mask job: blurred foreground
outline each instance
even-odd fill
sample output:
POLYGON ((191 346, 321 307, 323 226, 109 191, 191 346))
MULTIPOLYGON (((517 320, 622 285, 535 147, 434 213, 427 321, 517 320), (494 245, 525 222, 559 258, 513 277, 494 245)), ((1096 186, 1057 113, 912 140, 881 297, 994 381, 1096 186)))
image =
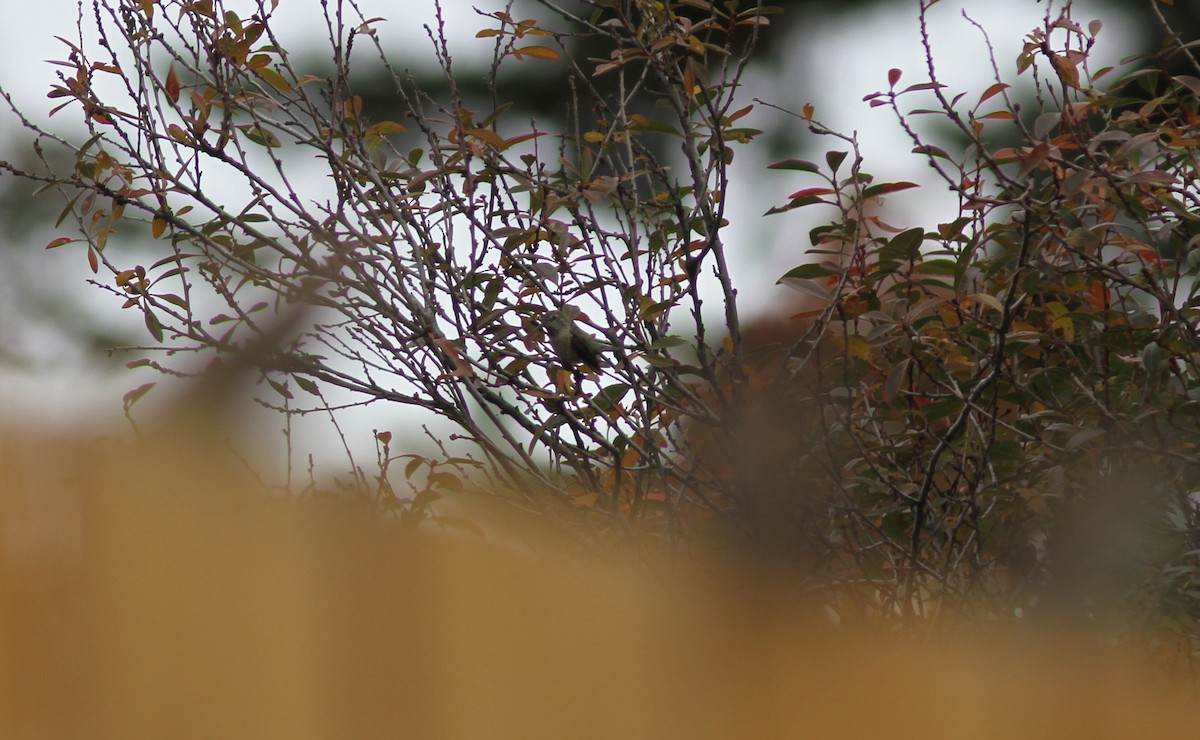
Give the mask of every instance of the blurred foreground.
POLYGON ((532 556, 516 549, 407 531, 347 506, 270 499, 231 465, 217 465, 219 445, 204 435, 180 432, 132 450, 120 444, 4 438, 0 491, 0 625, 0 737, 7 738, 580 738, 868 738, 1060 738, 1195 737, 1198 731, 1188 685, 1134 659, 1094 646, 1070 630, 985 636, 975 626, 944 637, 907 638, 828 625, 773 597, 768 586, 738 587, 750 574, 663 587, 616 557, 607 566, 564 552, 562 557, 532 556))

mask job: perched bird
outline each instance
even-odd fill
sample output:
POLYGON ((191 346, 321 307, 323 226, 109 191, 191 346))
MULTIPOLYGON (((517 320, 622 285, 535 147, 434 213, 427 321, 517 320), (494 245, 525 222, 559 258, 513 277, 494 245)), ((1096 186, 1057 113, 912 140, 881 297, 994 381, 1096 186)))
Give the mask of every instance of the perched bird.
POLYGON ((551 346, 559 362, 565 369, 573 370, 580 364, 598 372, 602 365, 600 354, 612 348, 584 331, 574 321, 571 314, 566 314, 565 310, 551 311, 543 315, 540 321, 547 332, 551 346))

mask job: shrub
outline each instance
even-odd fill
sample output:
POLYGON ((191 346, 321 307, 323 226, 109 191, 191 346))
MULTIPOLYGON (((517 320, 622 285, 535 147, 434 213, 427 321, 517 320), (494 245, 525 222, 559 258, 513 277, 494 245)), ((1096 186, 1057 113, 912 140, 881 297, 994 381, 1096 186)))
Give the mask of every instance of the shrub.
MULTIPOLYGON (((154 350, 129 364, 194 375, 178 358, 201 355, 207 369, 252 367, 265 384, 261 402, 292 417, 364 404, 398 404, 453 424, 454 433, 431 431, 441 455, 393 454, 391 431, 376 432, 378 471, 353 470, 358 487, 406 522, 454 521, 433 502, 470 489, 538 513, 575 539, 637 541, 647 569, 664 574, 725 543, 795 575, 792 587, 819 590, 835 613, 935 622, 955 613, 996 620, 1061 609, 1101 622, 1114 604, 1138 617, 1132 634, 1189 659, 1196 630, 1196 311, 1195 120, 1200 77, 1165 72, 1169 58, 1200 66, 1181 39, 1120 69, 1091 69, 1089 59, 1102 25, 1050 9, 1016 60, 1017 76, 1032 80, 1026 99, 999 74, 984 92, 946 89, 933 56, 914 85, 896 68, 871 103, 891 110, 919 153, 960 200, 958 217, 932 227, 888 225, 876 205, 914 182, 874 182, 852 137, 827 129, 810 106, 795 117, 816 134, 838 140, 820 163, 788 158, 772 167, 819 178, 770 213, 825 203, 841 215, 810 233, 815 258, 781 277, 816 303, 796 316, 783 344, 759 343, 740 311, 725 238, 731 161, 758 137, 739 87, 771 8, 735 3, 585 3, 586 15, 552 7, 549 21, 488 12, 478 36, 494 44, 493 86, 511 65, 553 65, 569 123, 554 131, 518 121, 505 101, 464 94, 444 38, 431 31, 446 85, 439 95, 392 71, 401 121, 379 115, 349 83, 364 44, 386 61, 374 18, 347 24, 337 3, 327 17, 335 69, 325 78, 302 70, 273 30, 270 5, 247 17, 218 2, 95 2, 92 44, 68 42, 62 81, 49 93, 89 128, 82 144, 24 120, 44 152, 56 144, 72 155, 67 172, 4 169, 63 192, 79 232, 47 246, 77 248, 124 308, 141 312, 154 350), (545 336, 549 316, 566 317, 607 347, 604 368, 564 367, 545 336), (924 114, 952 124, 959 143, 929 140, 912 122, 924 114), (149 257, 125 248, 135 224, 152 239, 149 257)), ((127 412, 151 385, 126 395, 127 412)))

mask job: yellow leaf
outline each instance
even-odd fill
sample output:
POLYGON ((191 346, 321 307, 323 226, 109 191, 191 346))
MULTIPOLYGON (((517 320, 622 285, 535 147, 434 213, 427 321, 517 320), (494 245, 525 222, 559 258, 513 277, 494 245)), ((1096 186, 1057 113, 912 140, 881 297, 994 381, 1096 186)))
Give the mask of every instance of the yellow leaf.
POLYGON ((167 133, 173 139, 184 144, 191 144, 191 138, 185 130, 177 124, 172 123, 168 126, 167 133))
POLYGON ((866 361, 870 361, 872 357, 871 348, 870 344, 862 338, 853 336, 846 339, 846 351, 852 356, 866 361))

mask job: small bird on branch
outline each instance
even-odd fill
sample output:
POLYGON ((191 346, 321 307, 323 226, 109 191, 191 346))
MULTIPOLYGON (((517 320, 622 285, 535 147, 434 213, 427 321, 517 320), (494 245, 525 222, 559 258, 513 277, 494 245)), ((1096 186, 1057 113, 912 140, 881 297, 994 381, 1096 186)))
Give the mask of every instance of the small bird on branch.
POLYGON ((575 371, 579 364, 598 372, 603 365, 601 353, 612 349, 611 345, 604 343, 581 329, 574 320, 574 316, 578 314, 578 310, 571 307, 565 307, 559 310, 547 312, 540 320, 548 335, 551 346, 561 366, 565 369, 575 371))

